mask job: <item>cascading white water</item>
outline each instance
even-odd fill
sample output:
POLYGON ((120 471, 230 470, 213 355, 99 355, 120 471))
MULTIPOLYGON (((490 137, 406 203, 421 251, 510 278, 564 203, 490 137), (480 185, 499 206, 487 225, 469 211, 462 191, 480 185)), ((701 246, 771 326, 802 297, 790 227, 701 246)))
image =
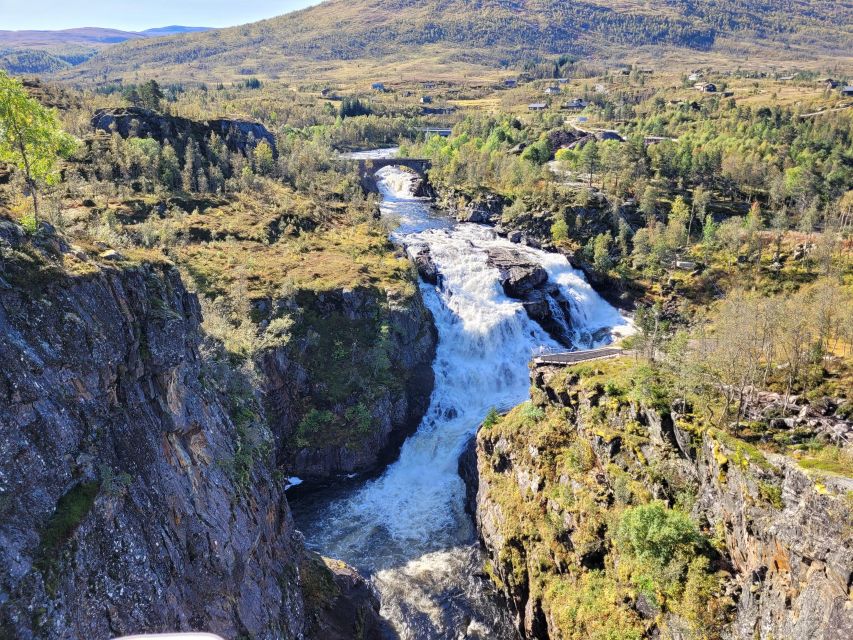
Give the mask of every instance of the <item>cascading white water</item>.
POLYGON ((559 347, 527 314, 520 303, 504 296, 497 270, 487 265, 487 249, 507 246, 524 252, 545 268, 573 307, 572 325, 579 345, 591 346, 601 329, 626 327, 626 321, 593 291, 581 274, 570 267, 564 257, 510 244, 485 226, 457 224, 433 212, 427 202, 412 196, 412 175, 389 167, 379 173, 383 213, 400 223, 391 238, 412 247, 427 245, 443 279, 441 289, 422 284, 422 294, 434 317, 439 336, 434 389, 429 410, 416 434, 403 445, 400 458, 379 477, 352 488, 318 495, 295 507, 295 514, 309 546, 328 556, 345 560, 371 576, 382 597, 383 611, 401 638, 513 638, 509 616, 496 605, 484 580, 477 576, 482 566, 469 517, 464 512, 464 486, 458 474, 458 457, 490 408, 507 409, 529 398, 529 360, 537 350, 559 347))

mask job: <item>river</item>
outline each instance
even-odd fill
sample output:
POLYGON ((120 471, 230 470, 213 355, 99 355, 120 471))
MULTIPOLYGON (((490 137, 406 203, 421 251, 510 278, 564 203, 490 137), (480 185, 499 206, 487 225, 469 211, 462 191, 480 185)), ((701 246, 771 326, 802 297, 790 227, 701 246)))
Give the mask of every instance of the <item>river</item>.
MULTIPOLYGON (((440 340, 434 365, 435 385, 429 409, 416 434, 407 440, 398 459, 381 476, 323 492, 295 501, 294 514, 309 546, 324 555, 346 561, 371 578, 382 598, 382 612, 403 640, 481 638, 498 640, 515 638, 512 621, 482 573, 484 558, 476 543, 474 527, 464 509, 464 486, 458 474, 458 456, 491 407, 505 410, 529 398, 529 360, 537 351, 559 347, 525 312, 520 303, 505 296, 498 279, 498 272, 486 264, 488 247, 509 247, 522 250, 545 267, 571 304, 577 347, 589 347, 604 329, 627 329, 627 321, 597 294, 564 257, 511 244, 485 226, 457 223, 434 209, 427 200, 412 196, 412 176, 391 166, 378 173, 382 214, 397 224, 391 240, 409 247, 427 245, 443 278, 441 289, 421 283, 423 296, 434 317, 440 340)), ((388 157, 389 152, 373 152, 372 157, 388 157)))

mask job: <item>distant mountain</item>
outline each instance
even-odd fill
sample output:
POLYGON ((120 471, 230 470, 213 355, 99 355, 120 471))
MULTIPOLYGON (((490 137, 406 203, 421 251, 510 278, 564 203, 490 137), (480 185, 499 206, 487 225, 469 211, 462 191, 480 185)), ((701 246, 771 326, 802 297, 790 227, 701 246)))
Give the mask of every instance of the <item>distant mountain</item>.
POLYGON ((722 54, 739 61, 763 55, 771 59, 801 60, 835 58, 842 66, 853 60, 853 2, 846 0, 330 0, 311 8, 244 26, 154 40, 132 40, 112 48, 74 70, 74 77, 119 76, 132 73, 208 78, 253 74, 274 74, 301 69, 305 76, 320 67, 330 72, 354 61, 386 61, 390 67, 409 61, 425 60, 492 67, 565 54, 623 60, 626 52, 647 50, 649 59, 659 59, 661 52, 681 52, 678 59, 689 62, 722 54))
POLYGON ((86 27, 72 29, 52 31, 27 30, 23 31, 8 31, 0 30, 0 48, 11 49, 29 49, 44 50, 62 48, 67 49, 72 47, 85 48, 99 48, 133 39, 146 38, 144 34, 114 29, 86 27))
POLYGON ((0 68, 14 74, 37 74, 52 73, 70 68, 91 58, 99 51, 117 44, 133 40, 154 38, 178 34, 203 32, 210 29, 203 27, 168 26, 139 32, 133 32, 114 29, 90 27, 50 31, 31 30, 17 31, 0 30, 0 68))
POLYGON ((168 36, 186 33, 195 33, 209 31, 213 29, 206 27, 191 27, 185 26, 173 25, 169 26, 149 29, 139 32, 149 37, 159 37, 168 36))

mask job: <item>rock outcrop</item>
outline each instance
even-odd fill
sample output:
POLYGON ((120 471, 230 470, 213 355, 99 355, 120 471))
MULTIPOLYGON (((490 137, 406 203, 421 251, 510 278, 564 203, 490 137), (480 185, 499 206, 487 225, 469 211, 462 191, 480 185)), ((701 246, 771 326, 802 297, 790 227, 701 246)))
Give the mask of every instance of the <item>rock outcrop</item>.
POLYGON ((412 258, 419 275, 423 281, 438 287, 440 285, 441 275, 432 258, 431 251, 428 245, 423 245, 410 250, 414 258, 412 258))
MULTIPOLYGON (((0 638, 101 639, 129 633, 204 630, 230 638, 305 638, 317 619, 330 629, 342 625, 305 601, 305 579, 300 568, 307 558, 300 532, 296 530, 271 456, 273 439, 264 422, 262 408, 239 372, 224 372, 203 353, 198 300, 184 288, 177 270, 166 264, 111 266, 90 264, 85 275, 73 276, 57 270, 13 274, 6 263, 8 283, 0 289, 0 590, 0 638)), ((375 599, 354 575, 339 579, 326 572, 336 584, 345 584, 338 595, 370 630, 378 624, 375 599)), ((352 630, 332 637, 377 637, 375 632, 356 636, 355 619, 347 621, 352 630)), ((18 243, 16 251, 30 250, 18 243)))
POLYGON ((574 347, 571 317, 571 306, 556 284, 549 281, 547 271, 540 265, 533 262, 521 252, 507 249, 490 249, 487 263, 499 270, 501 284, 507 296, 521 301, 529 317, 536 322, 558 342, 568 347, 574 347))
POLYGON ((152 138, 161 143, 168 142, 175 146, 183 147, 183 141, 192 137, 204 150, 212 134, 218 135, 232 152, 247 153, 262 141, 267 141, 275 153, 276 143, 274 135, 260 123, 239 119, 223 118, 204 121, 196 121, 176 116, 162 114, 148 109, 137 107, 103 109, 96 111, 91 120, 94 129, 108 133, 116 132, 124 138, 135 137, 152 138))
MULTIPOLYGON (((713 429, 695 430, 682 402, 669 407, 655 407, 629 400, 616 384, 618 362, 587 373, 544 367, 534 370, 534 401, 481 429, 476 442, 476 475, 469 450, 459 463, 475 501, 478 530, 491 559, 488 571, 509 602, 522 636, 540 640, 572 637, 643 637, 824 640, 850 637, 853 632, 853 609, 850 605, 853 576, 853 521, 849 499, 850 479, 826 477, 813 479, 788 457, 763 453, 750 444, 713 429), (630 543, 620 542, 620 516, 642 504, 661 505, 653 514, 691 514, 707 536, 702 544, 691 543, 664 565, 669 573, 656 574, 629 553, 630 543)), ((641 527, 631 540, 644 540, 641 527)))
POLYGON ((432 366, 437 340, 432 318, 416 289, 411 296, 395 297, 373 289, 355 289, 297 295, 299 321, 288 345, 265 350, 257 359, 264 378, 263 382, 270 423, 279 445, 279 462, 289 474, 311 481, 329 480, 339 476, 372 471, 395 456, 406 437, 415 431, 427 409, 434 382, 432 366))

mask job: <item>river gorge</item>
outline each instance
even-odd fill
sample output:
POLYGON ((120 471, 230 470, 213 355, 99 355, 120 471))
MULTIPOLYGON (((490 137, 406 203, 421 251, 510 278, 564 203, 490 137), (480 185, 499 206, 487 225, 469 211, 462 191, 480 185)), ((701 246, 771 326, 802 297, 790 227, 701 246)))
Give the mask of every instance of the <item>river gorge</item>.
MULTIPOLYGON (((470 515, 465 512, 465 488, 458 472, 458 457, 491 408, 506 410, 529 398, 529 361, 537 352, 561 348, 538 324, 529 318, 521 303, 505 295, 497 269, 489 265, 489 255, 496 250, 511 250, 542 266, 571 307, 571 329, 575 348, 587 348, 611 341, 613 334, 629 330, 629 322, 594 292, 581 273, 570 267, 565 257, 509 243, 486 226, 458 223, 413 194, 415 177, 402 169, 387 166, 377 174, 382 214, 394 228, 391 240, 406 248, 412 258, 426 246, 440 277, 438 286, 421 282, 421 291, 438 327, 439 343, 434 367, 435 387, 428 410, 416 434, 405 443, 398 459, 377 478, 353 481, 346 486, 313 493, 293 501, 294 516, 310 548, 353 565, 372 580, 382 599, 382 613, 401 638, 514 638, 513 622, 483 572, 484 558, 478 546, 470 515)), ((367 157, 388 157, 391 149, 367 157)))

